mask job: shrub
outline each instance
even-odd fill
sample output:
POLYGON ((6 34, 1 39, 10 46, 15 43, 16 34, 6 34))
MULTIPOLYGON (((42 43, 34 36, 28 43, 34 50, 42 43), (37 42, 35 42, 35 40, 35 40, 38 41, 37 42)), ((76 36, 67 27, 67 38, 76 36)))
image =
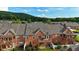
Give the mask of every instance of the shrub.
POLYGON ((54 49, 60 49, 61 47, 61 45, 56 45, 58 46, 54 49))

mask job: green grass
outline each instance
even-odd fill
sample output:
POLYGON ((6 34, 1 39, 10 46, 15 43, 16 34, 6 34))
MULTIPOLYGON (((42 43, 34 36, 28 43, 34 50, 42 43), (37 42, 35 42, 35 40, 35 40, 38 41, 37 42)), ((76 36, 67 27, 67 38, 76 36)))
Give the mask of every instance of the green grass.
POLYGON ((73 30, 73 32, 79 32, 79 30, 73 30))
POLYGON ((76 35, 74 39, 75 39, 75 41, 79 42, 79 35, 76 35))
POLYGON ((45 48, 41 49, 39 47, 38 51, 53 51, 53 49, 49 48, 45 48))

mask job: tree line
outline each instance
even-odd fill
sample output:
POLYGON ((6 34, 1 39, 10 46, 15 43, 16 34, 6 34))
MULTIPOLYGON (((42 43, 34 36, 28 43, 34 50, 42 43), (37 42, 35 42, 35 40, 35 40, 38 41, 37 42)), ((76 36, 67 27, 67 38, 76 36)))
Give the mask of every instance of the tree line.
POLYGON ((22 13, 16 13, 3 11, 0 11, 0 20, 4 20, 15 21, 19 22, 22 21, 26 21, 30 23, 31 22, 42 22, 46 23, 55 22, 65 22, 63 21, 72 22, 79 22, 79 17, 67 18, 51 18, 39 17, 33 16, 28 14, 22 13))

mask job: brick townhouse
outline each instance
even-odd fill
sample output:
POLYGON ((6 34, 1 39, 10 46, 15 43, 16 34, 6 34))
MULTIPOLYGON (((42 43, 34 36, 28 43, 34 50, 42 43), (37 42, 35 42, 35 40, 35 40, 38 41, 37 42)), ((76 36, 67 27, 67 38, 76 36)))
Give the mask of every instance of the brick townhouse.
MULTIPOLYGON (((47 47, 48 45, 52 43, 55 44, 65 44, 63 45, 69 44, 73 44, 74 43, 73 34, 76 34, 72 32, 68 29, 70 28, 65 28, 64 30, 64 26, 60 23, 52 24, 54 23, 48 24, 45 23, 45 24, 41 22, 30 23, 24 24, 6 23, 8 22, 2 23, 4 22, 0 23, 0 50, 6 49, 9 48, 14 48, 19 46, 24 45, 24 48, 31 43, 33 47, 38 46, 43 46, 47 47)), ((71 25, 69 22, 66 26, 68 27, 69 23, 71 27, 71 25)))

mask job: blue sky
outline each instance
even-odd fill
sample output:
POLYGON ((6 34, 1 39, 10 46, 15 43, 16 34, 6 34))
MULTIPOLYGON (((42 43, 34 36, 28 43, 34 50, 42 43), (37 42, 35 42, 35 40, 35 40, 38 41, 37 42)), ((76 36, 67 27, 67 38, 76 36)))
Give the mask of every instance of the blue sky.
POLYGON ((8 11, 13 12, 17 12, 30 14, 34 16, 43 17, 55 18, 58 17, 79 17, 79 8, 77 7, 10 7, 9 6, 8 11))

